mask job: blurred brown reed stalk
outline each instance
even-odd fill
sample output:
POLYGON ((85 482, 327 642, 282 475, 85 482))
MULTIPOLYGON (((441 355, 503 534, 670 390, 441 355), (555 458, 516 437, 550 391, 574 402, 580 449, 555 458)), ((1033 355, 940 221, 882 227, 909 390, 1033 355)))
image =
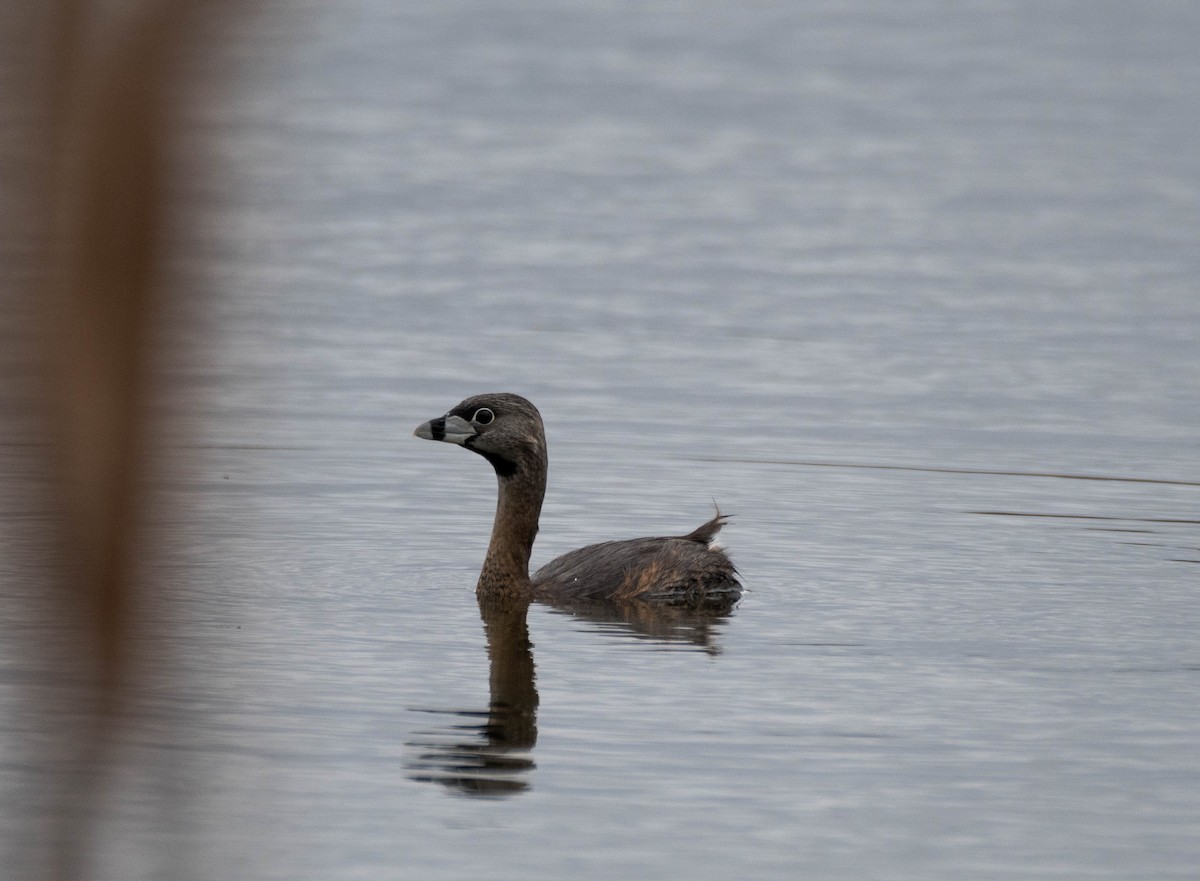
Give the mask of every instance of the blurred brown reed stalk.
POLYGON ((140 645, 146 587, 136 577, 148 455, 146 406, 155 318, 162 304, 161 272, 166 212, 164 196, 178 72, 175 66, 197 8, 213 15, 215 5, 163 0, 41 0, 4 11, 0 31, 9 121, 21 127, 7 136, 5 162, 11 186, 4 224, 24 238, 6 280, 18 279, 22 290, 7 321, 30 321, 7 336, 24 340, 29 374, 35 378, 24 416, 45 429, 29 447, 31 464, 49 476, 55 549, 38 574, 47 596, 45 631, 68 632, 63 651, 47 653, 55 685, 27 688, 28 711, 70 726, 65 750, 50 748, 34 760, 53 789, 48 821, 35 828, 31 872, 64 881, 86 877, 98 815, 103 809, 102 776, 141 666, 132 647, 140 645))

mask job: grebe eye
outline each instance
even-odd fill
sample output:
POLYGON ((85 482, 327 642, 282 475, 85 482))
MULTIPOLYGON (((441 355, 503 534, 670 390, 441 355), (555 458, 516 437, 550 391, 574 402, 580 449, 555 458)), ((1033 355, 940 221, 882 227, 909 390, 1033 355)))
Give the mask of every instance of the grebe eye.
POLYGON ((490 409, 485 407, 477 410, 472 418, 472 422, 481 425, 487 425, 494 421, 494 412, 490 409))

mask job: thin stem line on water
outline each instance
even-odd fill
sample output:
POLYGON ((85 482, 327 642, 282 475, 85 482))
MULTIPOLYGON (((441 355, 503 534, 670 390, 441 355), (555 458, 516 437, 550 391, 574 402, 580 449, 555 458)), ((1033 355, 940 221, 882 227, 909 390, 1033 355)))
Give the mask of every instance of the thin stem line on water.
POLYGON ((915 466, 825 461, 764 459, 751 459, 724 457, 678 457, 687 461, 780 465, 802 467, 905 471, 910 472, 1046 478, 1073 480, 1099 481, 1200 487, 1200 481, 1169 479, 1027 471, 959 468, 931 466, 915 466))
POLYGON ((1001 510, 969 510, 962 513, 978 515, 1022 517, 1079 520, 1120 521, 1147 523, 1174 524, 1200 524, 1200 520, 1179 518, 1147 518, 1100 515, 1007 511, 1001 510))

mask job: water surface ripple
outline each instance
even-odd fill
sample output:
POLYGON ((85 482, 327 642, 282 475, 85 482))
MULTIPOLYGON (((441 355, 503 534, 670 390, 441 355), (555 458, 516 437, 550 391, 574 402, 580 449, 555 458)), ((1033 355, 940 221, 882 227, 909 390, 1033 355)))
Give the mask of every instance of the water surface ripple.
MULTIPOLYGON (((150 574, 176 627, 176 679, 150 682, 113 774, 94 877, 155 878, 156 855, 175 854, 198 877, 261 879, 878 879, 1193 878, 1200 861, 1200 472, 1200 52, 1200 7, 1184 3, 759 4, 390 2, 276 4, 196 60, 197 89, 182 100, 185 215, 173 273, 194 291, 178 309, 204 318, 172 343, 165 443, 184 463, 161 473, 164 543, 150 574), (552 472, 533 565, 592 540, 689 531, 718 505, 735 516, 722 536, 749 590, 736 611, 712 621, 538 606, 489 621, 471 592, 490 529, 495 478, 478 459, 411 440, 412 425, 471 393, 503 390, 535 400, 546 420, 552 472)), ((20 649, 52 633, 18 572, 36 516, 6 500, 0 521, 12 607, 0 625, 0 794, 36 815, 23 738, 54 734, 18 713, 12 684, 37 677, 20 649)), ((29 483, 16 436, 0 444, 0 499, 21 498, 29 483)), ((6 809, 0 837, 11 845, 26 828, 6 809)))

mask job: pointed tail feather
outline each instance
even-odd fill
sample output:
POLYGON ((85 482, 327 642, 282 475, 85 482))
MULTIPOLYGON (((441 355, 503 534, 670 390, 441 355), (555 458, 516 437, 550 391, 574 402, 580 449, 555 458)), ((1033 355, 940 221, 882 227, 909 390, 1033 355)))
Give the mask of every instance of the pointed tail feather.
POLYGON ((682 538, 707 545, 712 543, 718 533, 728 520, 731 515, 723 515, 718 511, 714 517, 682 538))

